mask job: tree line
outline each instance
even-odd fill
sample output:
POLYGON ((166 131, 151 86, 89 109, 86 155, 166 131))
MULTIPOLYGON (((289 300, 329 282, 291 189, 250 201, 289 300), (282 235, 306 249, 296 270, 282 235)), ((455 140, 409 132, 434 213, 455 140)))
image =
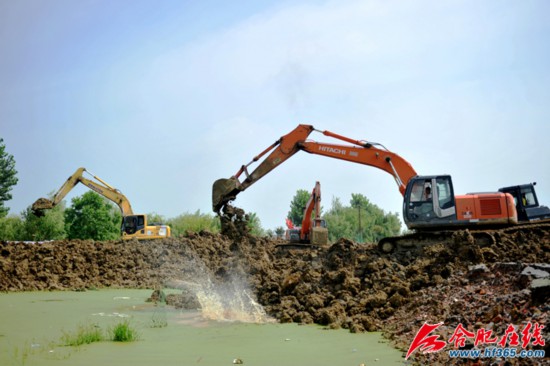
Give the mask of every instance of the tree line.
MULTIPOLYGON (((64 200, 54 208, 44 211, 44 216, 37 216, 32 212, 31 205, 19 215, 12 214, 0 218, 0 240, 15 241, 36 241, 72 239, 113 240, 120 239, 122 218, 119 207, 92 190, 72 199, 70 207, 66 207, 64 200)), ((198 210, 192 213, 184 213, 174 218, 167 219, 156 213, 147 214, 148 223, 161 223, 169 226, 174 237, 184 236, 191 232, 198 232, 205 230, 214 233, 218 233, 221 227, 219 219, 215 215, 203 213, 198 210)), ((262 228, 259 220, 256 214, 251 213, 249 223, 251 233, 260 236, 266 234, 262 228)))
MULTIPOLYGON (((346 238, 358 242, 367 242, 371 243, 376 242, 385 237, 399 235, 401 232, 401 223, 397 213, 387 213, 379 207, 368 200, 367 197, 359 193, 353 193, 348 205, 342 203, 341 198, 335 197, 332 199, 330 208, 326 212, 321 208, 321 218, 325 220, 328 230, 330 242, 334 242, 341 238, 346 238)), ((292 224, 299 227, 302 223, 305 207, 310 196, 310 191, 299 189, 296 193, 291 202, 288 217, 292 224)))

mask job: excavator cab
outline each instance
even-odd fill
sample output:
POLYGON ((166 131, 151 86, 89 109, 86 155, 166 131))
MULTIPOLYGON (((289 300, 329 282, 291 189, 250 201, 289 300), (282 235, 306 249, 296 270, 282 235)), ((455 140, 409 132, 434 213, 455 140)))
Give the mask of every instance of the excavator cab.
POLYGON ((452 181, 450 175, 443 175, 439 176, 418 176, 411 178, 406 188, 404 199, 403 215, 406 224, 410 229, 439 226, 443 226, 456 219, 456 209, 452 181))
POLYGON ((536 181, 532 183, 501 188, 500 187, 499 192, 508 193, 512 195, 516 207, 518 219, 519 222, 526 222, 550 218, 550 207, 538 205, 539 204, 535 190, 536 181))
POLYGON ((142 239, 146 238, 150 239, 170 237, 171 235, 171 230, 169 226, 158 223, 147 223, 147 215, 128 215, 123 217, 121 229, 123 239, 133 239, 131 238, 142 239))
POLYGON ((144 229, 145 225, 145 219, 144 215, 132 215, 128 216, 125 216, 123 219, 122 226, 121 230, 123 235, 125 234, 130 235, 134 234, 139 231, 144 229))

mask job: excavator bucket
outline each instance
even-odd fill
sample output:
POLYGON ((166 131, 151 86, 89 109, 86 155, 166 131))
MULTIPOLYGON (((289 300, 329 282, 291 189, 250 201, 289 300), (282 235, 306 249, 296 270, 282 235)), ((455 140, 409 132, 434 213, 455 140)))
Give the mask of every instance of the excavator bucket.
POLYGON ((315 245, 323 247, 328 245, 328 229, 324 227, 313 227, 311 231, 311 236, 310 241, 312 245, 315 245))
POLYGON ((50 200, 45 198, 39 198, 38 200, 34 202, 31 208, 34 215, 40 217, 40 216, 44 216, 45 212, 44 211, 48 209, 52 209, 54 207, 54 203, 50 200))
POLYGON ((234 177, 227 179, 224 178, 216 180, 213 185, 212 192, 212 207, 214 212, 218 212, 226 203, 234 199, 235 199, 237 193, 240 192, 238 180, 234 177))

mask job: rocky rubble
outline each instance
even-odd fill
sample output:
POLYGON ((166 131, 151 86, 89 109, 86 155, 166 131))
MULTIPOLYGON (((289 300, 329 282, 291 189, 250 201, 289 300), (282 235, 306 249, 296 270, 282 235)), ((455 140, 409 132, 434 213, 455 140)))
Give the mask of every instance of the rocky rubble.
MULTIPOLYGON (((158 289, 178 281, 195 283, 204 276, 219 284, 236 277, 245 281, 267 313, 282 322, 317 323, 330 328, 345 328, 353 332, 381 331, 399 348, 406 352, 423 323, 444 323, 433 333, 448 341, 459 323, 472 333, 482 328, 503 336, 508 325, 512 324, 522 329, 528 322, 546 325, 550 311, 549 302, 550 232, 546 229, 498 234, 494 245, 479 248, 470 240, 467 232, 459 232, 451 240, 424 247, 419 255, 402 254, 382 255, 373 244, 360 244, 342 239, 325 249, 315 250, 283 249, 280 241, 253 237, 237 226, 233 236, 207 233, 189 233, 186 237, 143 242, 135 241, 122 242, 60 241, 41 243, 0 243, 0 291, 46 290, 80 290, 109 287, 122 287, 158 289)), ((427 354, 417 351, 408 360, 420 364, 444 364, 450 360, 445 352, 427 354)), ((492 358, 475 361, 484 364, 536 364, 550 359, 499 360, 492 358)), ((187 297, 181 306, 197 303, 187 297)), ((548 345, 548 330, 541 331, 548 345)), ((452 363, 467 363, 465 359, 452 363)))

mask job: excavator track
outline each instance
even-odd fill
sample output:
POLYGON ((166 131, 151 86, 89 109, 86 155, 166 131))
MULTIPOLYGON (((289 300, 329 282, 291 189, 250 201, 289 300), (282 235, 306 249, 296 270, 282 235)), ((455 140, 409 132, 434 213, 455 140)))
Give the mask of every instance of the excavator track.
POLYGON ((277 244, 276 247, 279 251, 290 250, 319 250, 323 248, 323 247, 324 246, 307 243, 286 243, 282 244, 277 244))
POLYGON ((504 236, 520 233, 527 234, 539 231, 550 231, 550 219, 546 219, 502 228, 490 228, 472 227, 459 230, 423 231, 397 236, 384 238, 379 241, 378 246, 380 251, 387 254, 392 253, 397 253, 410 252, 410 254, 417 254, 423 251, 424 247, 437 244, 451 245, 458 240, 466 241, 470 244, 483 248, 499 243, 504 236))

